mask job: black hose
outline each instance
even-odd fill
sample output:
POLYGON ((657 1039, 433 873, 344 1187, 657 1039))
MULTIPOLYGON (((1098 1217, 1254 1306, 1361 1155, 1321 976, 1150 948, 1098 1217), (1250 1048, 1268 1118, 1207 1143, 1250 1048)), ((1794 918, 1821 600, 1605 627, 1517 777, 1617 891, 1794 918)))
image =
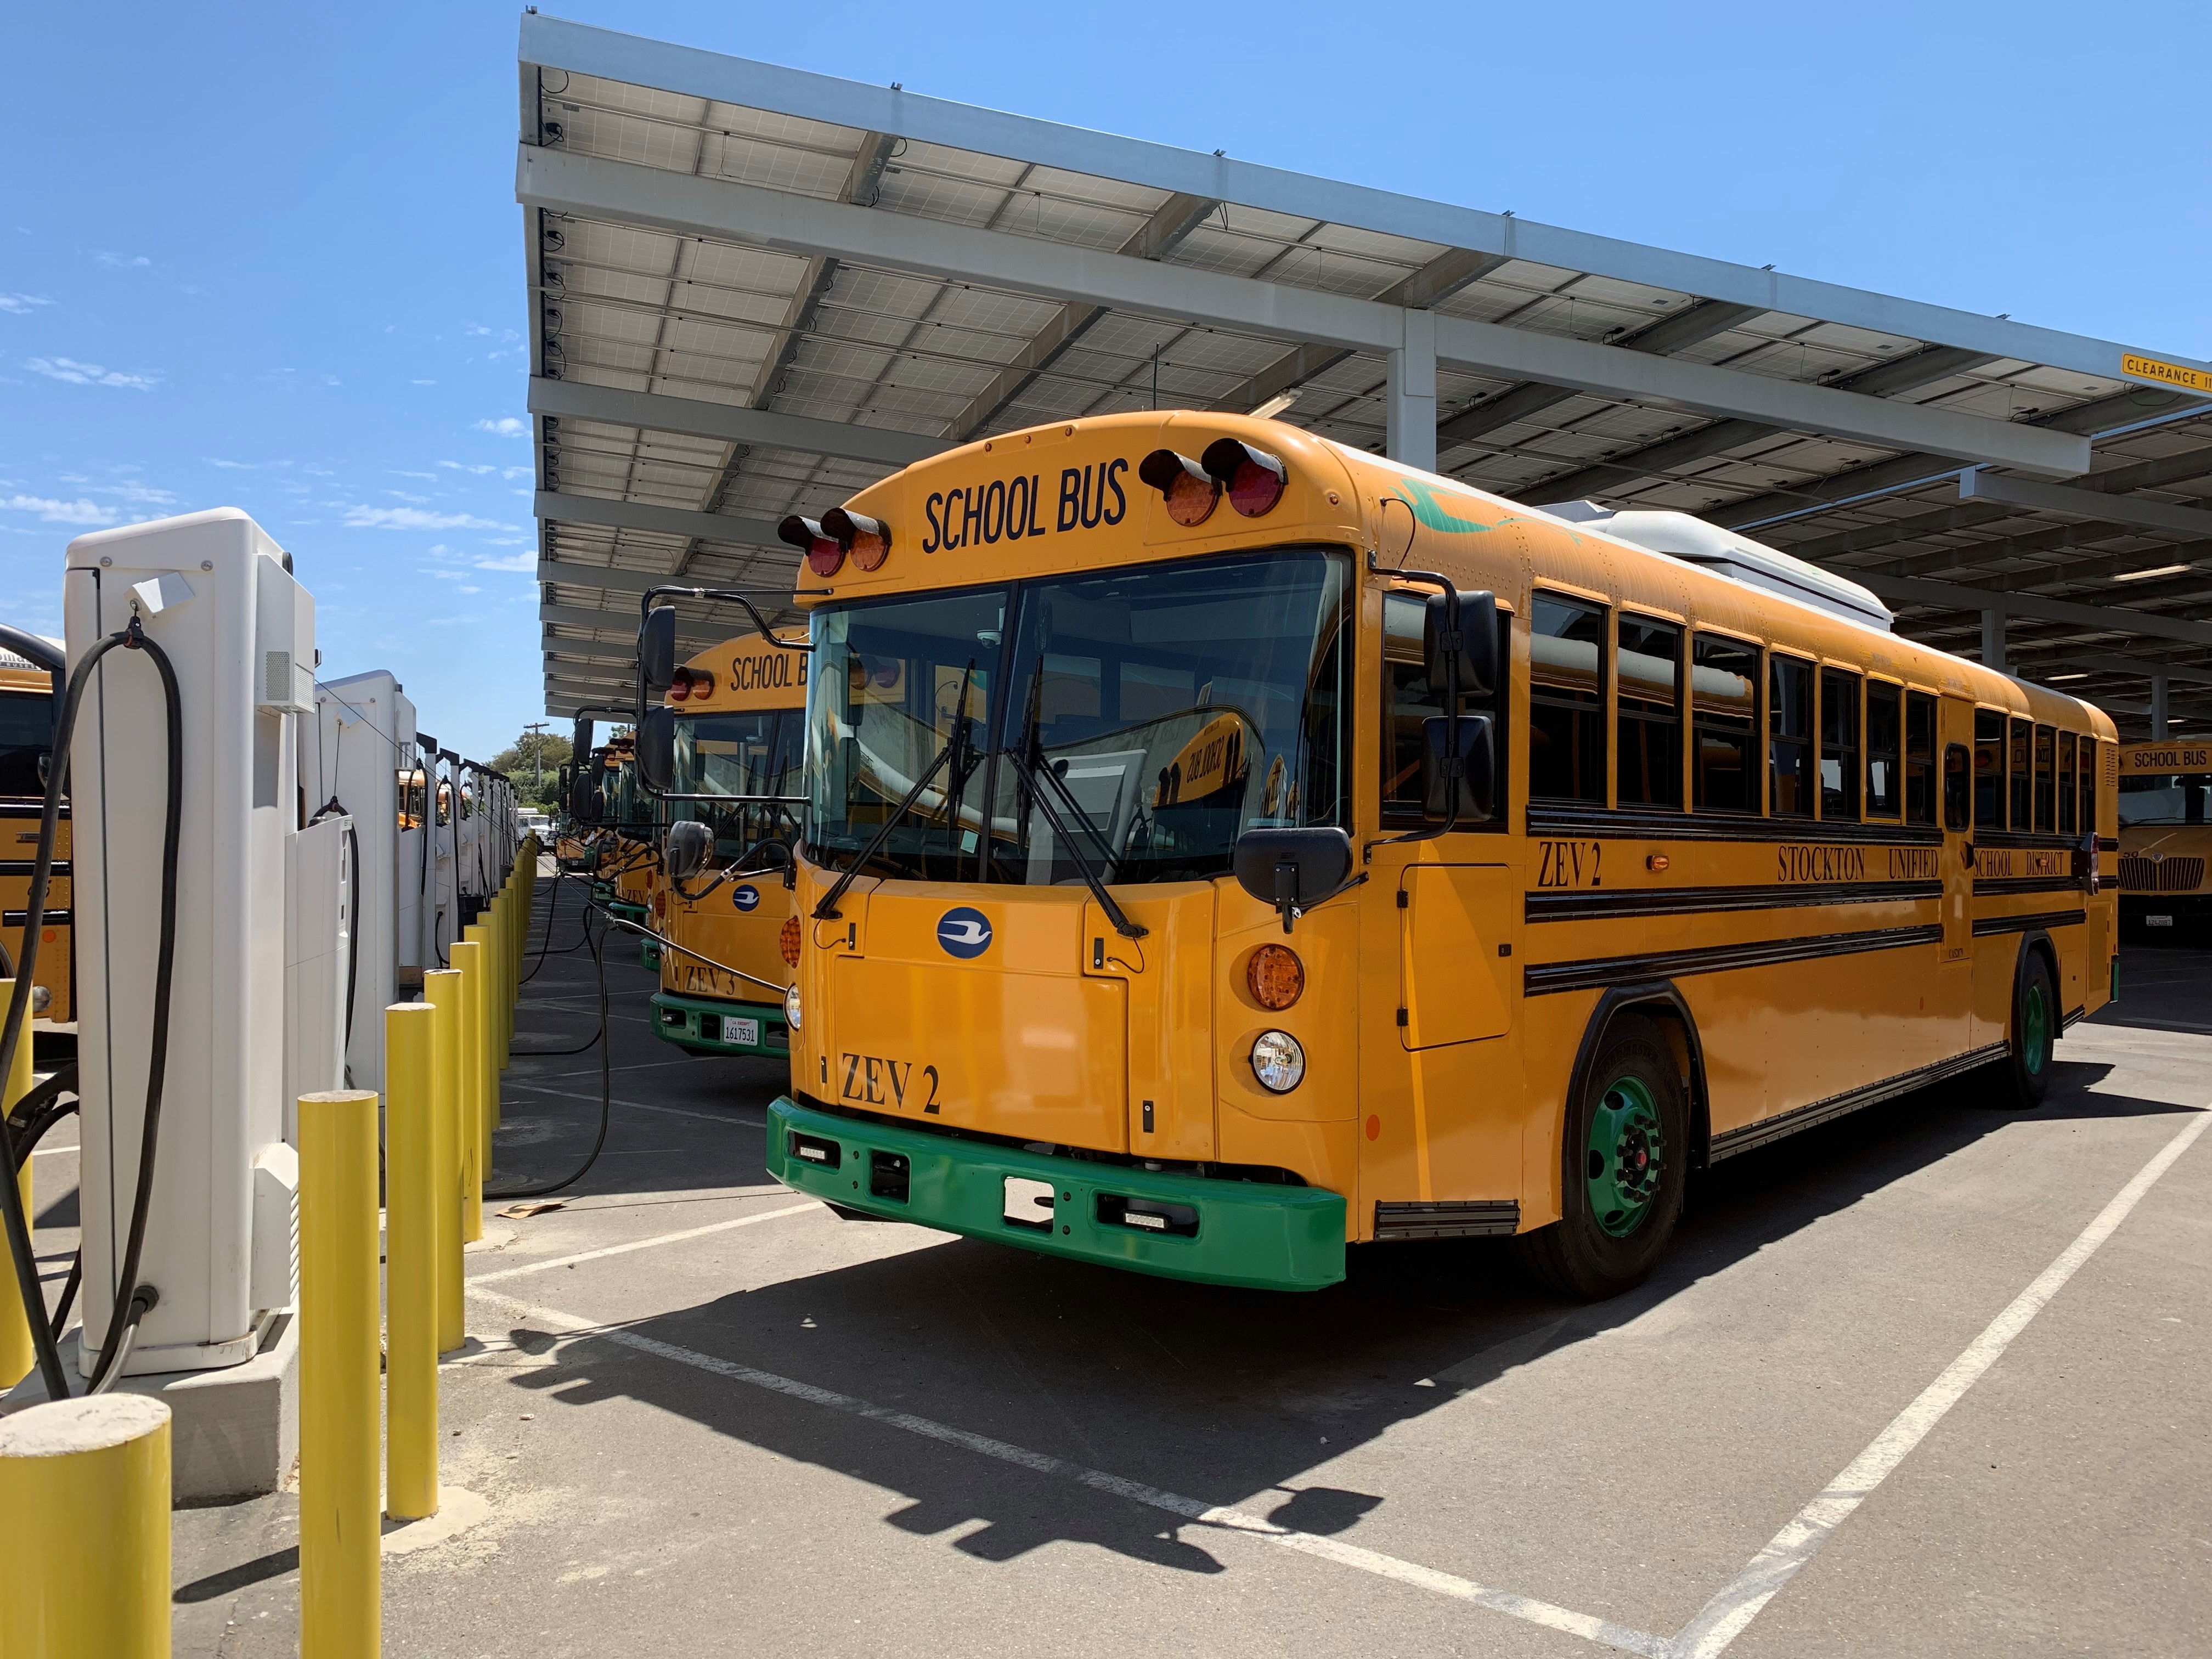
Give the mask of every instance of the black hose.
POLYGON ((55 1124, 78 1109, 75 1097, 78 1076, 77 1065, 72 1061, 35 1085, 16 1102, 7 1116, 7 1126, 12 1139, 15 1168, 21 1170, 40 1139, 55 1124))
MULTIPOLYGON (((597 1042, 601 1052, 601 1110, 597 1136, 590 1153, 573 1172, 556 1182, 524 1188, 493 1191, 487 1188, 483 1195, 488 1200, 503 1200, 544 1196, 572 1186, 590 1170, 605 1148, 611 1121, 611 1044, 606 1039, 610 1024, 604 954, 598 943, 592 943, 592 951, 597 978, 599 1023, 597 1042)), ((591 940, 587 917, 586 927, 586 940, 591 940)))
MULTIPOLYGON (((127 628, 95 642, 70 675, 58 717, 27 906, 21 967, 0 1035, 0 1076, 8 1075, 25 1028, 62 798, 66 790, 70 741, 93 669, 115 648, 143 649, 154 663, 162 681, 167 719, 167 770, 160 926, 149 1067, 137 1182, 122 1268, 92 1388, 100 1389, 120 1352, 121 1340, 151 1304, 137 1282, 150 1201, 164 1085, 174 955, 183 784, 181 699, 171 659, 134 616, 127 628)), ((26 1313, 45 1305, 27 1218, 15 1181, 0 1179, 0 1208, 26 1313)), ((67 1398, 70 1392, 60 1358, 56 1327, 42 1318, 28 1320, 40 1374, 51 1400, 67 1398)), ((0 1120, 0 1156, 8 1170, 18 1167, 12 1132, 0 1120)))

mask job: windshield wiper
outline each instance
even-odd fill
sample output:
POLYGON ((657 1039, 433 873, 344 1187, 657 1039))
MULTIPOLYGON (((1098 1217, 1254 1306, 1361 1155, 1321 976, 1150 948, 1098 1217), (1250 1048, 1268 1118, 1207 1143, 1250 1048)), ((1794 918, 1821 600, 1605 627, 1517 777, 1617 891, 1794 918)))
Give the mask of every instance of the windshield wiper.
MULTIPOLYGON (((1122 936, 1136 940, 1147 935, 1149 929, 1129 920, 1083 854, 1079 841, 1070 835, 1041 786, 1030 761, 1014 749, 1003 750, 1004 758, 1015 769, 1057 838, 1065 848, 1088 888, 1116 930, 1122 936)), ((1042 769, 1054 785, 1065 790, 1065 783, 1047 766, 1042 769)), ((1085 818, 1085 829, 1092 829, 1085 818)))
MULTIPOLYGON (((967 749, 968 723, 966 710, 974 665, 972 659, 963 675, 952 732, 947 741, 880 825, 876 833, 810 914, 814 920, 834 920, 841 917, 836 904, 887 841, 892 830, 915 805, 937 774, 967 749)), ((946 793, 949 822, 957 834, 957 796, 974 768, 960 768, 955 763, 955 780, 949 781, 946 793)))

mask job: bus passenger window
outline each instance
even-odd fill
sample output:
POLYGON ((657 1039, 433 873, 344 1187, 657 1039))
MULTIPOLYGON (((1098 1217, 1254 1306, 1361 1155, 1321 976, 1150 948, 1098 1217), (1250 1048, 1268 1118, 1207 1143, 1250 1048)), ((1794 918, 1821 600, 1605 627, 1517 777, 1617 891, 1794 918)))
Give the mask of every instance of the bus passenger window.
POLYGON ((1859 781, 1860 676, 1844 671, 1821 670, 1821 816, 1826 818, 1855 820, 1859 817, 1859 781))
POLYGON ((1945 750, 1943 782, 1944 827, 1948 831, 1963 831, 1971 828, 1969 807, 1975 798, 1974 764, 1965 744, 1949 744, 1945 750))
POLYGON ((2055 795, 2053 772, 2056 732, 2052 726, 2038 725, 2034 729, 2034 830, 2040 833, 2051 833, 2055 828, 2055 795))
POLYGON ((1770 811, 1774 817, 1814 817, 1814 678, 1812 664, 1777 654, 1770 659, 1769 731, 1770 734, 1770 811))
POLYGON ((2030 769, 2033 726, 2027 720, 2014 719, 2008 721, 2007 750, 2010 828, 2018 832, 2032 829, 2032 775, 2030 769))
POLYGON ((1602 608, 1540 592, 1533 598, 1530 636, 1531 675, 1528 724, 1530 796, 1602 805, 1606 799, 1606 762, 1601 690, 1606 616, 1602 608))
POLYGON ((1998 712, 1978 708, 1975 716, 1973 825, 1978 830, 2001 830, 2005 827, 2004 717, 1998 712))
POLYGON ((1722 636, 1701 634, 1694 636, 1691 685, 1695 755, 1695 804, 1698 810, 1755 813, 1759 811, 1756 716, 1760 654, 1757 647, 1722 636))
POLYGON ((1680 688, 1681 629, 1675 624, 1624 616, 1620 618, 1615 663, 1618 678, 1618 805, 1677 808, 1681 806, 1680 688))
POLYGON ((1935 697, 1922 693, 1908 692, 1905 698, 1905 820, 1914 824, 1934 824, 1936 821, 1935 763, 1937 704, 1935 697))
POLYGON ((1866 691, 1867 815, 1870 817, 1897 818, 1900 812, 1901 687, 1870 680, 1866 691))
POLYGON ((2063 835, 2071 836, 2076 831, 2076 793, 2074 781, 2076 771, 2076 735, 2069 731, 2058 734, 2057 775, 2057 830, 2063 835))

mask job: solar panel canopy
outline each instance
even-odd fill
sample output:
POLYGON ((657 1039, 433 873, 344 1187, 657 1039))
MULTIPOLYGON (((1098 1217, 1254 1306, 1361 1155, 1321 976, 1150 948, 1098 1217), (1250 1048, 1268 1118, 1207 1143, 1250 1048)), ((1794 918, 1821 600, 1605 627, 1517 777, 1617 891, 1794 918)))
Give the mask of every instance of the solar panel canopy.
MULTIPOLYGON (((546 709, 556 715, 630 703, 640 597, 658 582, 789 592, 798 566, 774 529, 787 513, 816 515, 901 465, 1002 430, 1147 407, 1279 411, 1278 418, 1534 506, 1577 499, 1695 514, 1865 583, 1896 611, 1898 630, 2101 702, 2134 736, 2212 719, 2212 363, 1116 137, 529 15, 522 20, 518 183, 532 313, 530 405, 536 449, 546 709)), ((747 625, 734 608, 686 605, 681 641, 703 648, 747 625)))

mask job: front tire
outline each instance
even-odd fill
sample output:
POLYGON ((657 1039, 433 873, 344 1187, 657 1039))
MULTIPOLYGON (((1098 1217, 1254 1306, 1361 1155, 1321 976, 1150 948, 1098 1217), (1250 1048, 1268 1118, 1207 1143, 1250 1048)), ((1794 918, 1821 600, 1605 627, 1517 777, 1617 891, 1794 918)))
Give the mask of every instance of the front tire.
POLYGON ((1613 1021, 1606 1031, 1580 1099, 1571 1103, 1563 1147, 1562 1219, 1516 1238, 1515 1249, 1524 1270, 1547 1289, 1576 1300, 1601 1301, 1631 1289, 1647 1278, 1668 1243, 1680 1214, 1689 1152, 1687 1115, 1680 1079, 1671 1049, 1653 1023, 1629 1015, 1613 1021))
POLYGON ((2015 978, 2006 1056, 1989 1068, 1990 1103, 2001 1109, 2033 1110, 2042 1103, 2048 1091, 2054 1046, 2061 1018, 2055 987, 2047 960, 2039 950, 2025 951, 2015 978))

